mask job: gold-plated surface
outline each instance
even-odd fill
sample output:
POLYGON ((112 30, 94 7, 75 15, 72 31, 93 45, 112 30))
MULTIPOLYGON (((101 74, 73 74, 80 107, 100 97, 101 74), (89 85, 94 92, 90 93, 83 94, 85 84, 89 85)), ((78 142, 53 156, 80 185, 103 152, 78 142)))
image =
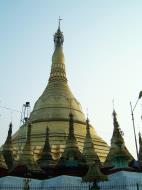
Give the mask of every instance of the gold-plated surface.
POLYGON ((86 124, 86 135, 84 143, 83 152, 83 156, 85 157, 87 164, 88 165, 92 165, 97 162, 98 163, 100 163, 100 160, 95 150, 92 138, 90 132, 90 126, 88 118, 87 117, 86 124))
MULTIPOLYGON (((52 121, 48 122, 41 122, 32 124, 32 129, 31 144, 35 159, 39 159, 41 150, 43 147, 45 142, 45 138, 46 134, 45 133, 47 125, 48 125, 49 129, 49 138, 52 151, 54 158, 54 154, 56 154, 56 150, 60 151, 62 153, 65 146, 66 140, 68 133, 69 126, 68 121, 52 121)), ((102 162, 104 161, 108 152, 108 146, 95 132, 93 127, 91 127, 90 132, 91 130, 91 135, 93 140, 94 146, 95 149, 102 162)), ((18 152, 22 151, 22 149, 25 143, 26 139, 26 126, 22 126, 13 137, 13 147, 15 147, 15 155, 17 155, 17 150, 18 152)), ((75 135, 77 139, 78 145, 81 151, 83 150, 85 135, 86 137, 86 125, 84 124, 75 123, 74 126, 75 131, 75 135)))
MULTIPOLYGON (((68 87, 65 68, 64 59, 63 48, 61 44, 58 44, 55 48, 55 50, 52 57, 52 63, 50 75, 48 84, 42 95, 39 98, 35 104, 34 108, 31 114, 30 118, 32 122, 53 120, 62 120, 67 119, 68 121, 68 117, 70 112, 71 111, 74 116, 74 119, 81 122, 85 122, 85 117, 82 111, 80 103, 78 102, 72 93, 69 87, 68 87)), ((57 32, 60 33, 60 31, 57 32)))
MULTIPOLYGON (((35 104, 34 108, 30 116, 30 121, 32 122, 31 133, 31 144, 35 161, 40 157, 40 153, 44 145, 45 141, 45 137, 46 135, 45 133, 47 125, 49 128, 49 137, 53 158, 56 158, 57 154, 58 149, 58 155, 62 153, 65 146, 66 140, 68 134, 69 128, 69 113, 72 113, 74 117, 74 130, 78 145, 80 150, 82 151, 86 134, 86 126, 84 113, 82 111, 80 104, 74 96, 71 91, 67 83, 66 73, 65 69, 63 49, 63 44, 64 38, 62 33, 59 27, 54 36, 55 50, 53 54, 51 70, 48 84, 46 88, 35 104)), ((96 151, 100 158, 103 162, 108 152, 108 146, 96 133, 93 127, 90 127, 90 131, 96 151)), ((26 140, 26 129, 27 131, 26 124, 20 127, 20 128, 13 137, 13 145, 16 156, 22 149, 26 140)))

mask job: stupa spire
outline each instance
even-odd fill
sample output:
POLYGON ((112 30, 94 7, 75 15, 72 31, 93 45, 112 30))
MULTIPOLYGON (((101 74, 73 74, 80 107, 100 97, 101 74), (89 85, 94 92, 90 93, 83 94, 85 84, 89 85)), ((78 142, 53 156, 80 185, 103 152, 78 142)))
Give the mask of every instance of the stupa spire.
POLYGON ((100 161, 98 156, 96 152, 95 151, 93 142, 90 132, 90 127, 89 120, 87 117, 86 124, 86 135, 84 143, 83 152, 83 154, 85 158, 88 165, 91 165, 95 163, 100 164, 100 161))
POLYGON ((113 134, 111 141, 111 145, 112 147, 115 143, 116 144, 120 146, 123 144, 124 144, 124 140, 122 136, 122 132, 121 132, 117 118, 117 115, 115 110, 114 109, 112 114, 113 116, 113 123, 114 127, 113 134))
POLYGON ((64 39, 63 32, 61 32, 60 25, 62 19, 59 17, 59 20, 57 32, 54 34, 54 41, 55 47, 58 46, 62 46, 64 41, 64 39))
POLYGON ((63 20, 59 18, 59 25, 57 31, 54 35, 54 42, 55 50, 52 57, 52 64, 50 76, 49 80, 49 84, 51 82, 63 81, 65 82, 67 81, 65 68, 64 59, 63 47, 64 37, 63 33, 60 28, 60 21, 63 20))
POLYGON ((46 134, 45 143, 43 149, 43 153, 46 152, 46 153, 50 153, 51 155, 51 148, 49 142, 49 130, 48 125, 46 129, 46 134))
POLYGON ((51 149, 49 142, 49 130, 48 125, 46 129, 46 134, 45 143, 43 149, 41 153, 41 156, 39 160, 38 161, 39 164, 41 168, 45 170, 53 165, 54 163, 52 158, 51 149))
POLYGON ((20 176, 28 176, 34 174, 32 175, 36 174, 36 175, 40 173, 42 176, 43 172, 43 171, 39 166, 34 160, 32 148, 31 143, 31 129, 32 125, 30 121, 28 121, 26 128, 27 126, 27 138, 21 154, 19 156, 19 160, 15 161, 15 164, 12 169, 11 172, 19 175, 20 176), (22 165, 22 169, 21 169, 20 173, 16 173, 18 172, 18 167, 21 167, 22 165))
POLYGON ((119 124, 117 120, 117 116, 115 110, 113 110, 113 123, 114 127, 113 134, 111 140, 111 146, 105 162, 104 165, 105 166, 114 166, 116 168, 124 168, 128 167, 128 163, 133 159, 132 155, 130 154, 125 145, 125 143, 123 138, 122 133, 119 127, 119 124))
MULTIPOLYGON (((96 183, 92 185, 97 185, 97 182, 104 181, 108 180, 107 179, 107 176, 103 174, 100 168, 97 163, 93 163, 95 164, 90 165, 88 171, 84 177, 83 178, 82 177, 83 181, 87 182, 91 182, 96 183)), ((92 188, 92 189, 96 189, 95 188, 92 188)), ((100 188, 96 188, 97 189, 98 189, 100 188)))
POLYGON ((73 115, 71 112, 69 115, 69 133, 67 139, 65 148, 62 156, 61 157, 59 161, 59 165, 62 165, 66 167, 77 167, 83 164, 85 164, 85 160, 83 156, 78 147, 76 138, 74 134, 74 124, 73 115))
POLYGON ((25 145, 24 145, 22 153, 19 158, 19 164, 22 164, 27 166, 31 165, 32 166, 34 162, 33 158, 33 154, 31 148, 31 123, 29 122, 27 126, 27 139, 25 145))
POLYGON ((11 124, 10 122, 9 127, 7 138, 3 146, 3 155, 6 163, 9 169, 13 166, 13 154, 12 150, 13 152, 12 147, 12 122, 11 124))
POLYGON ((67 150, 67 152, 72 149, 72 148, 77 150, 78 152, 79 150, 77 145, 77 141, 74 133, 74 120, 73 115, 71 112, 69 115, 69 131, 66 143, 66 147, 65 150, 66 148, 65 153, 67 150))
POLYGON ((9 144, 11 147, 12 141, 12 123, 10 123, 9 126, 8 134, 5 144, 9 144))
POLYGON ((31 120, 33 124, 35 121, 45 121, 59 119, 60 121, 63 120, 63 121, 68 120, 68 118, 70 110, 71 110, 74 115, 75 120, 80 122, 80 121, 85 123, 85 118, 83 112, 82 112, 80 103, 77 100, 72 93, 68 85, 67 80, 66 73, 64 55, 63 50, 63 46, 64 38, 62 30, 61 32, 61 27, 60 23, 61 19, 59 17, 59 24, 57 30, 57 31, 54 36, 54 41, 55 49, 52 58, 52 62, 50 74, 48 83, 46 88, 35 104, 34 108, 30 116, 30 120, 31 120), (72 107, 70 107, 70 99, 72 102, 72 107))

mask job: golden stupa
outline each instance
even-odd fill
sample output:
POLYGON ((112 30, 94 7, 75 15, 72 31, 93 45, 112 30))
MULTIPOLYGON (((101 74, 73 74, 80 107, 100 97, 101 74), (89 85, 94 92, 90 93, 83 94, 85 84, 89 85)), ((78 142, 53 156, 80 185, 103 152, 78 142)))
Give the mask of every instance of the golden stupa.
MULTIPOLYGON (((60 22, 59 26, 54 36, 54 40, 55 48, 52 58, 52 63, 50 75, 48 83, 43 93, 36 102, 34 106, 33 110, 30 115, 29 119, 32 124, 31 131, 31 145, 35 161, 39 158, 45 142, 47 125, 50 131, 49 138, 53 158, 57 160, 56 155, 61 155, 64 149, 69 129, 69 113, 72 113, 74 117, 74 131, 80 151, 82 152, 85 138, 86 134, 86 119, 84 114, 82 111, 81 106, 77 99, 75 98, 70 89, 67 82, 63 49, 64 36, 60 29, 60 22)), ((28 124, 25 122, 13 136, 13 152, 16 159, 18 159, 26 141, 26 133, 28 124)), ((107 144, 97 134, 94 127, 90 126, 90 131, 93 141, 95 149, 101 161, 104 162, 109 149, 107 144)))

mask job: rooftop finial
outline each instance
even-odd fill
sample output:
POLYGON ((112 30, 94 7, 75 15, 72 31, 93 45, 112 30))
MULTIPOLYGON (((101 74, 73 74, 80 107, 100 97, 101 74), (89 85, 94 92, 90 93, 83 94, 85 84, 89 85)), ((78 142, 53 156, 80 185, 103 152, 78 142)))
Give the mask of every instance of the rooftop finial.
POLYGON ((64 41, 64 38, 63 34, 60 29, 60 24, 62 19, 59 17, 58 21, 59 25, 57 31, 54 35, 54 39, 55 47, 60 46, 62 46, 64 41))
POLYGON ((61 20, 64 20, 60 18, 62 17, 59 16, 59 21, 58 19, 59 24, 58 28, 60 29, 60 26, 61 20))

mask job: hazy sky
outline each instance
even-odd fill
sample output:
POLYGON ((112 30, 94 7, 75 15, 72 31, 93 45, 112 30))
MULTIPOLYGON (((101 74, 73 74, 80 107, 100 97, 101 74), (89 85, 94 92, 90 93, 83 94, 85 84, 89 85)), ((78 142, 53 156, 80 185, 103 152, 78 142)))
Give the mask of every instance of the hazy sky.
MULTIPOLYGON (((0 0, 0 88, 0 106, 9 107, 21 111, 23 103, 30 100, 32 108, 37 99, 41 94, 46 86, 50 72, 52 54, 54 49, 53 36, 57 29, 59 15, 64 19, 60 25, 65 37, 64 48, 65 60, 66 68, 69 84, 74 94, 81 104, 85 114, 87 107, 90 120, 99 135, 109 144, 111 138, 113 126, 112 115, 112 101, 114 98, 116 111, 118 114, 118 118, 121 128, 124 133, 124 138, 127 146, 133 155, 135 155, 135 148, 129 101, 134 105, 137 99, 140 90, 142 90, 142 9, 142 0, 59 0, 0 0)), ((6 137, 9 123, 12 118, 13 124, 13 133, 19 128, 20 118, 20 113, 0 108, 0 145, 4 142, 6 137)), ((136 131, 142 130, 142 122, 140 118, 142 114, 142 100, 140 100, 135 110, 136 131)))

